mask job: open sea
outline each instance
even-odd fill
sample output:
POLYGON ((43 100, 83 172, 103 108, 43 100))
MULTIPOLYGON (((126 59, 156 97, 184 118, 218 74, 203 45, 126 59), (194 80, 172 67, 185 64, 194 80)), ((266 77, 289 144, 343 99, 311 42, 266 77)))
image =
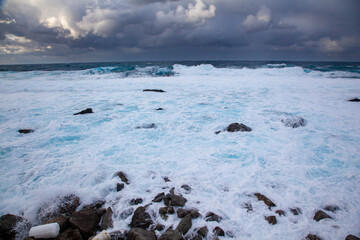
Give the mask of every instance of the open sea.
MULTIPOLYGON (((296 240, 303 239, 309 234, 315 234, 323 239, 344 239, 349 233, 360 237, 360 102, 347 101, 360 97, 360 63, 300 62, 270 62, 196 61, 190 62, 145 62, 0 65, 0 215, 10 213, 23 216, 34 225, 39 224, 39 208, 56 202, 59 197, 74 193, 81 198, 81 207, 98 200, 106 200, 105 206, 113 209, 114 228, 108 231, 128 231, 132 215, 124 216, 124 211, 131 212, 130 199, 143 198, 142 206, 150 203, 156 194, 168 191, 173 187, 188 200, 185 206, 197 208, 203 217, 194 220, 190 232, 207 224, 209 231, 208 239, 212 239, 212 229, 218 225, 227 233, 219 239, 279 239, 296 240), (120 180, 113 175, 120 170, 126 173, 131 183, 118 193, 115 186, 120 180), (228 125, 235 122, 242 123, 251 128, 251 132, 223 132, 228 125), (275 202, 276 207, 270 209, 253 195, 258 192, 275 202), (222 222, 205 222, 204 217, 210 211, 222 216, 222 222), (316 210, 322 210, 332 217, 318 222, 313 219, 316 210), (263 218, 275 215, 278 223, 272 226, 263 218), (87 108, 92 108, 93 114, 72 115, 87 108), (334 212, 324 210, 326 205, 336 205, 340 209, 334 212), (289 208, 301 208, 301 214, 293 215, 289 208), (33 133, 21 134, 18 129, 34 129, 33 133), (161 89, 166 92, 144 92, 143 89, 161 89), (290 127, 300 119, 304 120, 301 127, 290 127), (286 212, 286 216, 279 216, 274 212, 280 209, 286 212), (184 184, 191 186, 191 192, 180 188, 184 184), (171 181, 165 182, 163 177, 168 177, 171 181)), ((165 230, 156 233, 159 237, 168 227, 177 225, 180 220, 174 214, 164 221, 157 212, 164 203, 153 203, 148 207, 153 221, 165 225, 165 230)))

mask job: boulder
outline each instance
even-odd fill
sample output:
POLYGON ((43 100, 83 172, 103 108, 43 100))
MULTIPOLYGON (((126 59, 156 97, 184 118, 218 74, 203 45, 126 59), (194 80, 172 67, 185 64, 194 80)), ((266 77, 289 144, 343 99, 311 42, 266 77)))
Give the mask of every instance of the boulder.
POLYGON ((167 220, 168 217, 167 214, 174 214, 175 212, 174 208, 172 207, 162 207, 159 209, 159 213, 161 217, 165 220, 167 220))
POLYGON ((87 205, 82 208, 86 209, 99 209, 104 205, 106 201, 100 200, 97 201, 89 205, 87 205))
POLYGON ((350 234, 346 236, 345 240, 360 240, 360 238, 355 236, 351 234, 350 234))
POLYGON ((264 218, 268 221, 269 224, 275 225, 277 223, 276 216, 268 216, 264 218))
POLYGON ((272 207, 276 207, 276 205, 268 198, 266 196, 259 193, 255 193, 254 195, 256 196, 259 201, 263 201, 268 207, 270 210, 271 208, 272 207))
POLYGON ((78 229, 82 236, 86 239, 93 235, 100 221, 100 218, 96 210, 92 209, 83 209, 72 214, 69 221, 72 227, 76 229, 78 229))
POLYGON ((157 92, 162 93, 167 92, 161 89, 144 89, 143 92, 157 92))
POLYGON ((67 195, 61 198, 60 199, 60 203, 59 207, 60 213, 70 216, 72 213, 76 211, 76 209, 80 204, 80 198, 73 194, 69 194, 71 195, 67 195))
POLYGON ((274 212, 280 216, 286 216, 286 215, 285 211, 281 210, 277 210, 274 212))
POLYGON ((197 234, 204 238, 206 237, 208 232, 208 228, 205 226, 203 227, 201 227, 201 228, 197 230, 197 234))
POLYGON ((300 127, 306 126, 307 122, 306 120, 301 117, 297 116, 290 116, 283 119, 281 119, 281 121, 285 127, 297 128, 300 127))
POLYGON ((176 195, 174 192, 174 188, 173 187, 170 191, 170 193, 164 196, 164 204, 167 206, 176 206, 183 207, 187 201, 187 199, 186 199, 180 195, 176 195))
POLYGON ((143 199, 141 198, 135 198, 137 199, 133 199, 130 201, 130 205, 137 205, 142 203, 143 201, 143 199))
POLYGON ((167 182, 171 182, 171 180, 167 177, 163 177, 164 181, 167 182))
POLYGON ((161 231, 165 229, 165 226, 161 224, 155 224, 157 225, 153 225, 151 228, 152 232, 153 231, 157 230, 155 231, 161 231))
POLYGON ((323 219, 328 218, 332 219, 332 217, 331 217, 327 214, 321 210, 318 210, 315 214, 313 218, 315 221, 319 221, 323 219))
POLYGON ((225 232, 221 228, 217 226, 217 228, 216 226, 213 230, 214 235, 219 236, 225 236, 225 232))
POLYGON ((157 239, 155 233, 141 228, 132 228, 128 234, 127 236, 127 240, 155 240, 157 239))
POLYGON ((129 181, 125 173, 121 171, 117 171, 119 172, 115 173, 115 176, 118 176, 121 180, 123 182, 127 184, 128 186, 129 182, 129 181))
POLYGON ((309 234, 306 236, 306 240, 321 240, 321 238, 315 235, 309 234))
POLYGON ((200 235, 196 235, 192 237, 191 236, 190 240, 202 240, 203 239, 200 235))
POLYGON ((93 113, 93 112, 92 108, 88 108, 86 109, 81 111, 74 114, 72 115, 77 115, 88 114, 93 113))
POLYGON ((354 102, 360 102, 360 99, 358 98, 354 98, 347 101, 354 102))
POLYGON ((63 231, 67 228, 68 228, 69 222, 69 218, 68 216, 60 215, 55 217, 54 217, 47 221, 46 224, 54 223, 58 223, 60 227, 60 231, 62 232, 63 231))
POLYGON ((56 238, 54 239, 57 240, 83 240, 83 239, 78 229, 73 230, 69 229, 67 230, 62 233, 56 238))
POLYGON ((121 232, 122 231, 114 231, 116 232, 111 232, 109 233, 110 237, 111 240, 126 240, 126 234, 121 232))
POLYGON ((299 208, 290 208, 290 210, 293 214, 294 215, 298 215, 302 213, 301 209, 299 208))
POLYGON ((324 210, 329 211, 334 213, 339 210, 340 210, 340 207, 336 205, 326 205, 324 208, 324 210))
POLYGON ((123 189, 124 189, 125 186, 124 183, 117 183, 116 189, 118 193, 120 191, 123 189))
POLYGON ((10 214, 7 214, 0 217, 0 238, 4 239, 9 240, 23 237, 19 235, 21 235, 25 232, 28 232, 31 226, 29 222, 24 218, 23 217, 10 214))
POLYGON ((182 234, 185 235, 189 230, 192 226, 192 220, 191 215, 188 215, 182 219, 178 225, 176 229, 177 230, 182 234))
POLYGON ((149 213, 146 212, 146 208, 144 207, 138 207, 135 211, 132 218, 131 225, 132 228, 141 228, 145 229, 149 227, 153 222, 149 214, 149 213))
POLYGON ((205 217, 205 221, 210 222, 208 221, 213 221, 220 222, 222 219, 222 217, 221 217, 216 214, 212 212, 208 212, 205 217))
POLYGON ((183 238, 181 234, 178 230, 168 229, 167 231, 160 236, 158 240, 183 240, 183 238))
POLYGON ((179 218, 182 218, 188 215, 192 215, 191 216, 193 219, 195 218, 198 218, 200 215, 197 209, 193 208, 188 209, 180 208, 179 208, 176 213, 179 218))
POLYGON ((100 226, 102 230, 106 230, 106 229, 114 227, 113 226, 113 221, 112 219, 113 211, 111 207, 108 207, 105 214, 104 215, 101 221, 101 222, 100 226))
POLYGON ((158 194, 157 194, 153 200, 151 201, 154 202, 161 202, 163 199, 165 195, 165 193, 163 192, 158 194))
POLYGON ((231 132, 238 132, 236 131, 245 132, 249 132, 253 130, 249 127, 241 123, 240 124, 238 123, 231 123, 226 129, 226 131, 231 132))
POLYGON ((34 129, 19 129, 18 132, 23 134, 27 134, 31 133, 35 131, 34 129))

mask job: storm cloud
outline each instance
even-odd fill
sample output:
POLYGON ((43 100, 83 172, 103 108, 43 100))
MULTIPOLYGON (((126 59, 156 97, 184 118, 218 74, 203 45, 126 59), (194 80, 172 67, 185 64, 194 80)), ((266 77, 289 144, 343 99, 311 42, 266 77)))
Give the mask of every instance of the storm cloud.
POLYGON ((320 0, 316 1, 306 0, 302 1, 248 0, 108 0, 104 1, 90 0, 9 0, 1 2, 0 23, 0 63, 99 61, 155 60, 199 60, 203 59, 226 60, 330 60, 360 61, 360 14, 360 2, 356 0, 320 0))

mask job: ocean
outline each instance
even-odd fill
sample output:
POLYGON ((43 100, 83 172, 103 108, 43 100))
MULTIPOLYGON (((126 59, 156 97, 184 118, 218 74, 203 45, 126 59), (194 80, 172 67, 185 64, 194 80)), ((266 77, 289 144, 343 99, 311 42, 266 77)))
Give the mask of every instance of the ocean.
POLYGON ((11 213, 25 217, 34 225, 39 224, 39 209, 55 203, 59 197, 74 193, 81 198, 81 207, 99 200, 106 200, 105 207, 112 207, 114 227, 108 231, 128 231, 132 217, 122 213, 138 207, 130 205, 130 199, 143 198, 142 206, 151 203, 148 209, 154 222, 165 225, 165 230, 155 232, 159 236, 170 226, 176 227, 180 220, 173 214, 166 221, 157 214, 163 203, 152 203, 154 196, 161 192, 167 193, 172 188, 187 199, 186 207, 195 207, 202 216, 193 220, 189 234, 206 225, 209 230, 208 239, 212 239, 212 229, 219 225, 226 233, 221 239, 303 239, 310 233, 325 239, 344 239, 349 233, 360 236, 360 103, 347 100, 360 98, 360 63, 300 62, 270 62, 194 61, 189 62, 145 62, 0 65, 0 215, 11 213), (124 171, 131 182, 118 192, 115 187, 120 180, 113 175, 118 171, 124 171), (227 132, 226 127, 232 123, 241 123, 251 128, 251 132, 227 132), (277 206, 270 209, 253 194, 261 193, 273 201, 277 206), (204 218, 207 212, 213 212, 222 217, 221 222, 206 222, 204 218), (332 218, 316 221, 312 219, 318 210, 324 211, 332 218), (271 225, 264 219, 268 216, 276 216, 277 224, 271 225), (93 114, 72 115, 88 108, 92 108, 93 114), (323 210, 327 205, 337 206, 338 210, 334 212, 323 210), (34 129, 30 134, 19 133, 18 129, 34 129), (291 211, 292 207, 301 209, 301 213, 295 216, 291 211), (276 210, 285 210, 286 216, 277 216, 276 210), (184 184, 190 185, 191 192, 180 187, 184 184), (157 89, 165 92, 142 91, 145 89, 157 89), (163 181, 166 176, 171 181, 163 181))

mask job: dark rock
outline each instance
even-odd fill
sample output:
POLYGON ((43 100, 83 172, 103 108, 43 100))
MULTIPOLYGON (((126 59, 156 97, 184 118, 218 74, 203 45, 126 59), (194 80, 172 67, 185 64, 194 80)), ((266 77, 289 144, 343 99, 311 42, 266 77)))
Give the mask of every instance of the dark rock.
POLYGON ((114 227, 113 226, 113 219, 112 221, 113 209, 112 211, 111 207, 108 207, 105 214, 104 215, 102 219, 101 224, 100 226, 102 230, 106 230, 106 229, 114 227))
POLYGON ((24 134, 26 134, 34 132, 36 130, 30 129, 19 129, 18 132, 24 134))
POLYGON ((191 236, 190 240, 202 240, 203 239, 200 235, 196 235, 192 237, 191 236))
POLYGON ((299 127, 306 126, 307 122, 306 120, 301 117, 297 116, 291 116, 286 118, 281 120, 281 121, 285 127, 297 128, 299 127))
POLYGON ((167 182, 171 182, 171 180, 167 177, 163 177, 164 181, 167 182))
POLYGON ((205 238, 206 237, 208 232, 208 228, 205 226, 203 227, 202 227, 197 231, 197 235, 198 233, 201 237, 205 238))
POLYGON ((302 213, 301 209, 299 208, 290 208, 290 210, 293 214, 294 215, 298 215, 302 213))
POLYGON ((221 217, 216 214, 212 212, 208 212, 205 217, 205 221, 210 222, 208 221, 213 221, 220 222, 222 219, 222 217, 221 217))
POLYGON ((22 237, 18 235, 24 232, 28 232, 31 226, 27 219, 15 215, 9 214, 7 214, 0 217, 0 238, 4 239, 9 240, 22 237))
POLYGON ((217 135, 221 133, 223 131, 216 131, 215 134, 217 135))
POLYGON ((190 186, 186 184, 184 184, 180 187, 182 188, 188 192, 190 192, 192 190, 190 186))
POLYGON ((80 198, 74 195, 75 194, 69 194, 71 195, 67 195, 60 199, 60 203, 59 207, 60 213, 62 213, 69 216, 70 215, 74 212, 76 211, 76 209, 80 204, 80 198))
POLYGON ((248 210, 246 211, 249 212, 253 211, 253 208, 251 203, 246 203, 242 204, 242 207, 248 210))
POLYGON ((237 123, 233 123, 229 125, 226 129, 226 131, 231 132, 238 132, 236 131, 245 132, 249 132, 253 130, 249 127, 241 123, 242 124, 237 123))
POLYGON ((270 210, 271 208, 272 207, 276 207, 276 206, 270 199, 263 195, 259 193, 258 193, 253 194, 257 197, 259 201, 263 201, 268 207, 270 210))
POLYGON ((50 219, 50 220, 45 223, 47 224, 54 223, 58 223, 60 227, 60 231, 62 232, 63 231, 67 228, 68 228, 69 222, 69 217, 63 215, 59 215, 59 216, 54 217, 50 219))
POLYGON ((168 217, 167 214, 174 214, 175 212, 174 208, 172 207, 162 207, 159 209, 159 213, 161 217, 165 220, 167 220, 168 217))
POLYGON ((152 123, 150 124, 144 124, 140 126, 137 126, 136 129, 147 129, 156 128, 156 124, 152 123))
POLYGON ((360 240, 360 238, 355 236, 351 234, 350 234, 346 236, 345 240, 360 240))
POLYGON ((144 89, 143 92, 161 92, 159 93, 167 92, 161 89, 144 89))
POLYGON ((356 98, 352 99, 348 100, 348 101, 353 102, 360 102, 360 99, 359 98, 356 98))
POLYGON ((218 226, 213 229, 213 233, 217 236, 225 236, 225 232, 219 227, 218 226))
POLYGON ((306 240, 321 240, 321 238, 315 235, 309 234, 306 236, 306 240))
POLYGON ((110 237, 111 240, 126 240, 126 234, 125 234, 120 231, 114 231, 116 232, 111 232, 109 233, 110 237))
POLYGON ((116 187, 118 193, 120 191, 123 189, 124 189, 125 186, 124 183, 117 183, 117 189, 116 187))
POLYGON ((83 240, 83 239, 78 229, 73 230, 69 229, 65 231, 59 235, 56 239, 57 240, 83 240))
POLYGON ((153 200, 151 201, 154 202, 161 202, 163 199, 165 195, 163 191, 162 193, 157 194, 153 200))
POLYGON ((133 217, 132 216, 131 227, 134 228, 141 228, 145 229, 149 227, 153 222, 149 214, 149 213, 146 212, 146 208, 144 207, 138 207, 135 211, 133 217))
POLYGON ((130 201, 130 205, 137 205, 142 203, 143 201, 143 199, 141 198, 135 198, 137 199, 133 199, 130 201))
POLYGON ((92 108, 88 108, 86 109, 72 115, 88 114, 93 113, 92 108))
POLYGON ((131 207, 127 209, 126 209, 121 212, 120 217, 121 219, 125 219, 129 217, 134 211, 135 210, 131 207))
POLYGON ((340 207, 336 205, 326 205, 324 208, 324 210, 329 211, 334 213, 339 210, 340 210, 340 207))
POLYGON ((280 216, 286 216, 286 215, 285 211, 281 210, 276 210, 275 213, 276 213, 280 216))
POLYGON ((177 216, 180 218, 186 217, 185 216, 190 214, 192 218, 198 218, 200 215, 197 209, 191 208, 193 209, 187 209, 179 208, 177 211, 177 216))
POLYGON ((132 228, 128 234, 127 236, 127 240, 155 240, 157 239, 155 233, 141 228, 132 228))
POLYGON ((163 111, 164 109, 162 108, 158 108, 155 110, 159 111, 163 111))
POLYGON ((180 195, 176 195, 174 192, 174 188, 173 187, 170 191, 170 193, 164 196, 164 204, 167 206, 178 206, 183 207, 187 201, 187 199, 186 199, 180 195))
POLYGON ((106 201, 100 200, 98 201, 97 201, 89 205, 84 206, 84 209, 99 209, 104 205, 106 201))
POLYGON ((320 210, 318 210, 315 214, 314 218, 312 218, 316 221, 319 221, 323 219, 328 218, 332 219, 332 217, 331 217, 327 214, 324 212, 320 210))
POLYGON ((165 226, 161 224, 157 224, 153 226, 152 226, 151 230, 161 231, 165 229, 165 226))
POLYGON ((191 215, 188 215, 182 219, 178 225, 176 229, 177 230, 182 234, 186 234, 192 226, 192 222, 191 215))
POLYGON ((129 181, 125 173, 121 171, 118 172, 114 175, 117 176, 121 179, 122 183, 123 182, 127 184, 128 186, 129 182, 129 181))
POLYGON ((86 239, 93 235, 100 221, 100 217, 98 215, 97 211, 92 209, 83 209, 72 214, 69 221, 72 227, 78 229, 83 237, 84 238, 86 239))
POLYGON ((162 234, 158 240, 183 240, 183 238, 181 234, 178 230, 169 229, 164 233, 162 234))
POLYGON ((275 216, 268 216, 264 218, 269 222, 267 223, 274 225, 278 222, 277 221, 275 216))

